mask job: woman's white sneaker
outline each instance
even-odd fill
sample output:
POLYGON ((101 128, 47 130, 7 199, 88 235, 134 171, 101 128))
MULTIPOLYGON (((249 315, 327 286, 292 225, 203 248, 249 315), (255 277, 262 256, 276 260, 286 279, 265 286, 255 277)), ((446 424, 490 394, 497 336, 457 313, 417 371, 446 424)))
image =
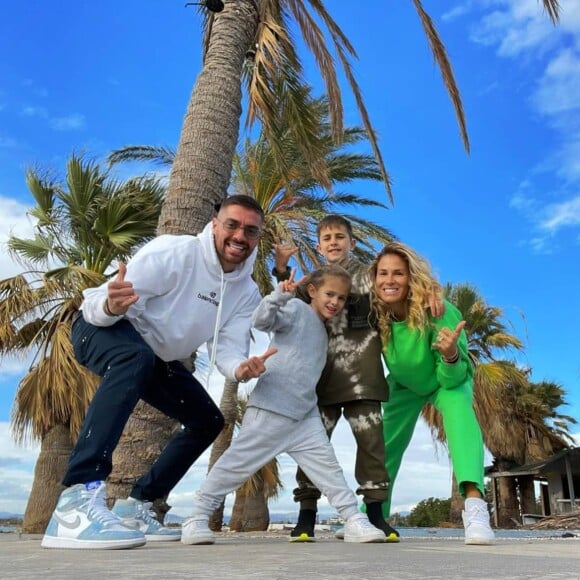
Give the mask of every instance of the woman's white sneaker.
POLYGON ((465 531, 465 544, 470 545, 491 545, 495 543, 495 535, 490 525, 489 510, 488 512, 487 504, 484 500, 477 498, 466 498, 462 515, 465 531))

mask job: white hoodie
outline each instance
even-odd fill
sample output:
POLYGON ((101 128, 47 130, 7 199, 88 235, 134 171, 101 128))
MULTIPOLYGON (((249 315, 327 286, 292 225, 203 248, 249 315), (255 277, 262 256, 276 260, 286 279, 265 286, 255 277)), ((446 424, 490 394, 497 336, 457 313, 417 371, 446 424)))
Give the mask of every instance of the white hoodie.
MULTIPOLYGON (((218 368, 227 378, 234 378, 234 373, 239 364, 248 358, 252 314, 260 300, 258 289, 251 277, 257 249, 231 273, 224 273, 219 263, 210 222, 198 236, 180 235, 161 235, 141 248, 127 265, 126 280, 132 283, 139 300, 129 308, 124 318, 128 319, 159 358, 169 361, 186 359, 206 341, 211 354, 217 336, 216 363, 218 368)), ((111 326, 121 318, 108 316, 103 309, 107 294, 107 282, 98 287, 85 290, 81 310, 86 321, 97 326, 111 326)))

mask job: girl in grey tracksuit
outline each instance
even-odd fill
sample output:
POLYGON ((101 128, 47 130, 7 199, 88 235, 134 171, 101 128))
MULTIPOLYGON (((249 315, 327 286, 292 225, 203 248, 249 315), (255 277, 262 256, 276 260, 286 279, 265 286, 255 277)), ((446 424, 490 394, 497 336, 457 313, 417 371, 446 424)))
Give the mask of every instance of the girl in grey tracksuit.
MULTIPOLYGON (((317 406, 316 384, 326 361, 328 341, 325 322, 342 310, 350 287, 350 275, 339 266, 325 266, 309 276, 308 287, 311 303, 307 304, 293 295, 296 284, 291 279, 281 283, 273 293, 263 299, 253 315, 253 327, 273 334, 270 346, 278 351, 268 359, 265 372, 259 379, 249 399, 247 409, 238 435, 229 448, 215 464, 194 498, 194 516, 209 516, 221 503, 226 495, 237 488, 264 465, 283 451, 288 453, 327 497, 346 522, 364 518, 363 531, 352 534, 349 541, 384 541, 384 534, 369 524, 365 515, 359 513, 356 497, 348 486, 322 423, 317 406)), ((183 529, 182 543, 212 543, 212 541, 198 542, 185 523, 183 529)))

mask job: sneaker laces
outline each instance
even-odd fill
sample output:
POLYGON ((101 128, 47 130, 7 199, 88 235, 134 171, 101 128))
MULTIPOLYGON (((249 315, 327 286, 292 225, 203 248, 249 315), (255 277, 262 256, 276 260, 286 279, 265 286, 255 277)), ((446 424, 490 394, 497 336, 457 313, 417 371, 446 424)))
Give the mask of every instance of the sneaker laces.
POLYGON ((489 525, 489 514, 486 505, 477 504, 470 506, 469 510, 466 510, 467 520, 468 518, 468 524, 479 524, 487 526, 489 525))
POLYGON ((104 482, 95 490, 85 490, 81 492, 82 498, 86 500, 81 507, 86 507, 88 516, 92 519, 96 520, 104 526, 118 525, 122 525, 120 518, 109 510, 106 504, 106 497, 105 493, 106 489, 104 482))
POLYGON ((375 529, 375 526, 362 514, 356 514, 358 515, 352 517, 352 521, 356 523, 356 525, 364 530, 368 530, 375 529))
POLYGON ((364 529, 373 530, 377 529, 369 520, 365 518, 366 519, 361 519, 358 521, 358 525, 362 528, 364 529))
POLYGON ((143 520, 146 524, 151 525, 157 528, 163 527, 156 518, 155 512, 152 508, 152 502, 137 502, 137 517, 143 520))

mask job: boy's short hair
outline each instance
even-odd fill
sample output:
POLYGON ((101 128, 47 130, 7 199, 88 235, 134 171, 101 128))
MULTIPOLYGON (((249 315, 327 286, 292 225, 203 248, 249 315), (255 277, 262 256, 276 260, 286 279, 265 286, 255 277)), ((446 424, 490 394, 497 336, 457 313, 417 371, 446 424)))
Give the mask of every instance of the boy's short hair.
POLYGON ((238 205, 253 210, 260 215, 263 222, 264 218, 264 212, 262 208, 254 198, 250 196, 246 195, 238 194, 227 196, 221 203, 216 203, 214 207, 217 212, 231 205, 238 205))
POLYGON ((338 214, 328 214, 318 223, 316 231, 318 240, 320 240, 320 235, 322 230, 337 226, 345 228, 350 238, 353 239, 353 232, 352 225, 349 220, 338 214))

